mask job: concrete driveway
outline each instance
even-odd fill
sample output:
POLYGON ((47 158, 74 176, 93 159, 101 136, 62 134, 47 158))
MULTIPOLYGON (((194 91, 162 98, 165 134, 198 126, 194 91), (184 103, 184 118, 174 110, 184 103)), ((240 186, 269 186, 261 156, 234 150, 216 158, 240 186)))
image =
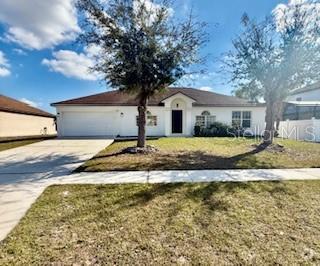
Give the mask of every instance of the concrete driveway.
POLYGON ((29 145, 0 152, 0 242, 20 220, 31 205, 48 185, 55 183, 60 177, 69 175, 71 171, 75 169, 87 160, 112 143, 113 139, 56 139, 39 142, 29 145))

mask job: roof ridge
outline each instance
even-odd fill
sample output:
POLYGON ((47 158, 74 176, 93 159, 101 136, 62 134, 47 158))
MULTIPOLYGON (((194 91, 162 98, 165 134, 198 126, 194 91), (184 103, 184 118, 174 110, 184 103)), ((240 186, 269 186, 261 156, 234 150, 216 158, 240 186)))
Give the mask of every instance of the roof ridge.
MULTIPOLYGON (((212 91, 202 90, 200 88, 184 87, 173 87, 174 90, 175 89, 187 89, 195 91, 201 91, 202 93, 213 94, 221 96, 228 97, 236 98, 242 100, 246 100, 233 95, 228 95, 212 91)), ((168 87, 171 88, 172 88, 172 87, 168 87)))
MULTIPOLYGON (((239 106, 264 106, 262 104, 253 103, 245 99, 240 98, 230 95, 226 95, 209 91, 202 90, 194 88, 186 87, 169 87, 162 93, 157 94, 150 98, 149 102, 149 106, 163 106, 163 100, 169 98, 178 93, 181 93, 195 100, 194 106, 239 106)), ((111 90, 105 92, 58 102, 51 104, 52 106, 65 105, 82 106, 80 105, 95 106, 138 106, 138 101, 134 94, 123 93, 119 90, 111 90)))

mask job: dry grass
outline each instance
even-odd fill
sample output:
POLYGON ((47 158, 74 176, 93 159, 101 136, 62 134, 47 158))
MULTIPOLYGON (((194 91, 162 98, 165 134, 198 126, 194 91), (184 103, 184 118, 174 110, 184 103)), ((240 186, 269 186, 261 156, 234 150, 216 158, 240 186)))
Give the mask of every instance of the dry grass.
POLYGON ((0 143, 0 152, 6 150, 18 147, 27 145, 41 141, 45 140, 43 139, 32 139, 28 140, 16 140, 8 142, 4 142, 0 143))
POLYGON ((9 236, 0 246, 0 265, 153 265, 191 264, 216 265, 246 265, 250 264, 261 265, 320 265, 320 181, 304 181, 298 182, 223 183, 136 185, 69 185, 49 187, 9 236))
POLYGON ((161 139, 148 141, 148 143, 157 147, 161 152, 149 155, 140 155, 120 154, 121 150, 126 147, 134 146, 136 143, 132 141, 124 142, 116 142, 98 154, 78 169, 78 171, 111 171, 134 170, 178 170, 183 169, 187 170, 198 169, 247 169, 291 168, 320 167, 320 144, 285 140, 276 140, 286 148, 283 152, 275 152, 267 150, 258 150, 252 145, 258 143, 258 140, 252 139, 216 138, 159 138, 161 139))

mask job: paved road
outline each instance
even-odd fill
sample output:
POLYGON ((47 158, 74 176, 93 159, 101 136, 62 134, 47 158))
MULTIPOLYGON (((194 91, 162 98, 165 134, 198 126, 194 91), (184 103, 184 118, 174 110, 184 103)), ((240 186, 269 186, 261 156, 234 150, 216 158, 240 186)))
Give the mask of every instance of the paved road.
POLYGON ((114 141, 110 139, 79 139, 75 140, 69 139, 62 140, 58 139, 54 139, 0 152, 0 240, 2 240, 19 221, 32 204, 48 185, 56 183, 58 179, 63 176, 67 178, 71 171, 75 169, 84 162, 109 145, 114 141))

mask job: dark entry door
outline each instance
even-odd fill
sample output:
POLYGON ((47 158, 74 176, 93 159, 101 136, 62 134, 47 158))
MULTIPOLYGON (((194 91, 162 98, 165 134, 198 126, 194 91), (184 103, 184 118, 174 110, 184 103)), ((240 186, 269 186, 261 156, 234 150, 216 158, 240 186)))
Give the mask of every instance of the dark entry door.
POLYGON ((182 110, 173 110, 172 113, 172 133, 175 134, 181 134, 182 132, 183 119, 183 115, 182 110))

